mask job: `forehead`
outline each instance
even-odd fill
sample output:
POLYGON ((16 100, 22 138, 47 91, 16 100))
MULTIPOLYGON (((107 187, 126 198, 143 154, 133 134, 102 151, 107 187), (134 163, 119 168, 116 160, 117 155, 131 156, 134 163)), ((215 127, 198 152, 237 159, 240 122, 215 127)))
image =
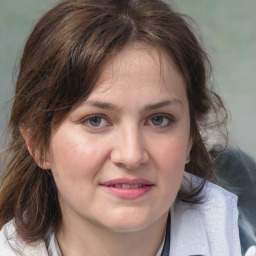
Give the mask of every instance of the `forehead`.
POLYGON ((120 87, 129 85, 131 90, 137 88, 154 86, 155 90, 168 90, 172 87, 179 86, 185 87, 184 79, 177 67, 169 55, 162 49, 143 43, 133 43, 128 45, 106 63, 92 93, 98 93, 111 91, 118 86, 120 87))

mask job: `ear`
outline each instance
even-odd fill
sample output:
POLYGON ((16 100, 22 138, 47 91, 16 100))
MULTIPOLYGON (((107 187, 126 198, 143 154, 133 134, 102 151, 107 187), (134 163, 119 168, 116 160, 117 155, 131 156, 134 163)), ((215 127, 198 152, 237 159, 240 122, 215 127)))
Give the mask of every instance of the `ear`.
POLYGON ((192 137, 190 136, 188 143, 186 155, 186 163, 187 165, 190 161, 190 154, 192 147, 194 143, 194 141, 192 137))
POLYGON ((24 139, 28 150, 30 154, 34 160, 41 169, 51 169, 51 165, 50 162, 49 153, 47 152, 45 156, 42 156, 40 151, 39 150, 36 146, 34 141, 31 136, 31 132, 30 129, 24 129, 24 127, 20 127, 20 131, 24 139))

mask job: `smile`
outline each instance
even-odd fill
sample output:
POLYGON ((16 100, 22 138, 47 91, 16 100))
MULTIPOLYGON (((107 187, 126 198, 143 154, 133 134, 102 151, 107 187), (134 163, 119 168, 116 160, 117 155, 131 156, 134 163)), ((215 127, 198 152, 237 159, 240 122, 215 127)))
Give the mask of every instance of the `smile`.
POLYGON ((109 187, 113 187, 125 189, 136 189, 141 188, 149 185, 141 184, 129 184, 123 183, 125 184, 113 184, 106 186, 109 187))
POLYGON ((150 181, 143 179, 130 179, 122 178, 120 179, 116 179, 105 182, 101 184, 100 184, 104 189, 105 192, 115 197, 117 197, 123 199, 135 199, 140 198, 144 196, 150 192, 150 190, 155 186, 150 181))

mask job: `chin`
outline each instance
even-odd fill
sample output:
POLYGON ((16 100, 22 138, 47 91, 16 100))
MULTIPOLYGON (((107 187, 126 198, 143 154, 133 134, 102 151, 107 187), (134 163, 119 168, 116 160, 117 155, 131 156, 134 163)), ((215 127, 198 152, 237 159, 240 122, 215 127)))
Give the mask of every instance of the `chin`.
POLYGON ((125 233, 138 232, 147 228, 150 225, 147 223, 139 223, 132 221, 134 222, 129 222, 127 223, 124 219, 122 223, 112 223, 104 227, 107 229, 113 232, 120 233, 125 233))
POLYGON ((131 213, 130 211, 126 211, 126 212, 122 214, 120 212, 117 216, 116 214, 111 217, 107 217, 105 222, 104 224, 102 223, 107 229, 112 231, 113 232, 125 233, 130 232, 137 232, 146 229, 152 225, 160 219, 162 217, 153 216, 151 213, 150 215, 141 213, 134 213, 136 212, 131 213))

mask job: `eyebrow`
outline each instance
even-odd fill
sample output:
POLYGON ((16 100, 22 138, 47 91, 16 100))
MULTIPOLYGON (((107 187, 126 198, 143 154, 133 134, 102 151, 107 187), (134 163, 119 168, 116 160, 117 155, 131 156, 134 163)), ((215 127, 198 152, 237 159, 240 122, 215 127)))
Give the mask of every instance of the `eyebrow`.
MULTIPOLYGON (((173 99, 160 102, 155 104, 151 104, 146 106, 143 108, 143 112, 145 112, 153 110, 167 106, 175 104, 177 104, 183 107, 183 103, 178 99, 177 98, 173 98, 173 99)), ((120 109, 117 105, 110 103, 98 101, 86 101, 85 104, 102 109, 112 110, 113 111, 120 112, 120 109)))
POLYGON ((91 106, 97 107, 97 108, 110 110, 119 112, 120 110, 121 109, 117 106, 113 104, 104 102, 96 101, 86 101, 85 103, 91 106))
POLYGON ((144 107, 143 111, 149 111, 157 109, 163 107, 175 104, 178 104, 182 106, 180 107, 183 107, 183 103, 178 99, 176 98, 172 98, 174 99, 168 100, 154 104, 148 105, 144 107))

